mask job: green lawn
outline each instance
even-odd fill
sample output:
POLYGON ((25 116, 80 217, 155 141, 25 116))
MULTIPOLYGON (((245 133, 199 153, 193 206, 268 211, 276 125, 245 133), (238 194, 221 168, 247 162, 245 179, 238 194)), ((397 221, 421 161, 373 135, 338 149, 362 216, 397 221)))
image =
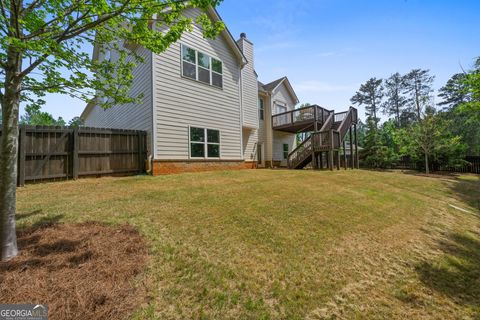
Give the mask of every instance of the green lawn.
POLYGON ((442 177, 432 178, 400 173, 386 173, 357 170, 328 172, 272 170, 247 170, 148 177, 105 178, 33 185, 18 190, 18 223, 20 228, 43 222, 77 222, 93 220, 114 224, 127 222, 137 227, 148 240, 151 262, 146 277, 150 283, 149 302, 139 308, 135 318, 182 319, 190 318, 221 319, 283 319, 366 318, 461 319, 480 318, 480 180, 478 176, 442 177))

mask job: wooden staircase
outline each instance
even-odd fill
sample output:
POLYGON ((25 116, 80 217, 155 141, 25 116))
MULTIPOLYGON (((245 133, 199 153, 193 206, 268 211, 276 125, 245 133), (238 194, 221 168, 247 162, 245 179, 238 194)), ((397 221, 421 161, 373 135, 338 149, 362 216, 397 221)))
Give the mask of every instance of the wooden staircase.
POLYGON ((318 131, 311 132, 310 136, 306 139, 289 154, 288 159, 288 167, 291 169, 302 169, 311 164, 313 168, 323 168, 327 167, 332 170, 336 166, 339 170, 340 166, 340 152, 343 145, 344 164, 346 168, 347 165, 346 148, 346 140, 347 134, 349 132, 351 168, 358 167, 358 153, 357 151, 354 159, 353 154, 353 136, 352 127, 354 130, 356 141, 356 125, 358 121, 358 114, 357 109, 351 107, 348 111, 337 113, 331 112, 323 123, 321 127, 318 131), (335 162, 334 155, 337 155, 335 162))

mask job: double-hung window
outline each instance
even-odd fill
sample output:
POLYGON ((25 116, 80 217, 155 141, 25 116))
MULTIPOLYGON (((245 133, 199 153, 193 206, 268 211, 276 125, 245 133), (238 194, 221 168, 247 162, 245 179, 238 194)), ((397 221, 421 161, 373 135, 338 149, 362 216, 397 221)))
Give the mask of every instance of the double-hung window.
POLYGON ((262 98, 259 98, 258 101, 259 114, 259 118, 260 120, 264 120, 264 102, 262 98))
POLYGON ((287 112, 287 107, 283 105, 275 103, 277 104, 275 104, 276 114, 279 114, 287 112))
POLYGON ((288 157, 289 151, 289 145, 287 144, 283 144, 283 158, 285 161, 288 157))
POLYGON ((190 127, 190 158, 220 158, 220 134, 219 130, 210 129, 194 127, 190 127))
POLYGON ((216 87, 223 88, 223 65, 221 61, 210 56, 202 52, 196 50, 182 44, 182 76, 216 87))

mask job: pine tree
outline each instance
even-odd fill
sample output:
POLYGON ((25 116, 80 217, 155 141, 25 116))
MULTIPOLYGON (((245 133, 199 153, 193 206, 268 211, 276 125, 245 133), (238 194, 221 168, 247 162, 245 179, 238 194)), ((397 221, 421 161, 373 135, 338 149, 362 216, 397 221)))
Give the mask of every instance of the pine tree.
POLYGON ((397 127, 401 127, 401 117, 404 110, 407 104, 407 99, 404 94, 406 89, 406 85, 405 78, 397 72, 385 80, 386 100, 382 105, 382 109, 383 113, 389 116, 394 115, 397 127))
POLYGON ((383 79, 371 78, 366 83, 361 85, 359 90, 351 99, 351 104, 364 105, 366 110, 366 116, 372 118, 376 127, 378 126, 378 120, 379 122, 378 114, 384 94, 383 91, 383 79))
POLYGON ((457 73, 451 77, 443 87, 439 89, 439 96, 443 100, 437 105, 441 106, 445 106, 448 111, 454 109, 461 104, 471 101, 471 95, 466 84, 467 74, 463 73, 457 73))
POLYGON ((422 118, 422 114, 426 106, 430 104, 431 96, 432 91, 433 93, 432 85, 435 77, 430 75, 429 70, 415 69, 408 73, 405 77, 406 89, 406 93, 409 94, 408 105, 412 112, 416 113, 416 120, 418 121, 422 118))

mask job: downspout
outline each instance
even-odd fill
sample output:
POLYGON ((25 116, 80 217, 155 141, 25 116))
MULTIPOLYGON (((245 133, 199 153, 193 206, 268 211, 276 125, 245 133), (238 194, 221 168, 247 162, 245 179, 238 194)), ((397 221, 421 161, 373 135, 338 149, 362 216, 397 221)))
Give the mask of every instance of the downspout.
MULTIPOLYGON (((156 115, 155 103, 156 99, 155 80, 156 75, 155 70, 155 65, 154 61, 155 55, 152 50, 150 52, 151 74, 151 96, 152 118, 152 125, 151 144, 150 153, 147 160, 148 164, 147 168, 147 174, 153 174, 153 161, 157 153, 156 146, 157 138, 156 115)), ((152 29, 156 29, 156 19, 157 15, 155 13, 152 28, 152 29)))
POLYGON ((240 148, 241 160, 245 162, 243 143, 244 145, 243 136, 243 79, 242 72, 243 66, 242 68, 242 63, 240 63, 239 70, 239 82, 240 80, 239 91, 240 111, 240 148))
MULTIPOLYGON (((269 122, 268 120, 269 126, 269 130, 267 131, 270 136, 270 140, 267 147, 268 147, 269 155, 270 168, 273 168, 273 138, 274 140, 273 133, 273 122, 272 124, 273 118, 273 95, 271 92, 267 92, 267 96, 269 97, 269 103, 270 107, 269 114, 269 122)), ((268 138, 267 141, 268 143, 268 138)))

